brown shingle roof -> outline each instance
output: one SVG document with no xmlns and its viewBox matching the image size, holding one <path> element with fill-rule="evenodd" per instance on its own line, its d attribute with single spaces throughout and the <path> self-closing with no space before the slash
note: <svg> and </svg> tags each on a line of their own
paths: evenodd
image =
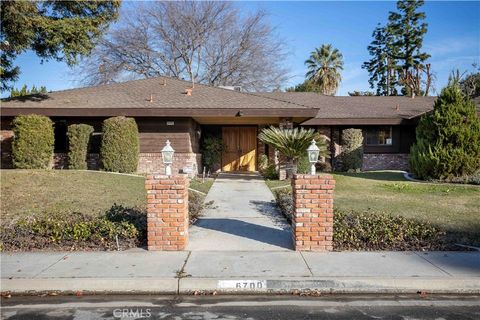
<svg viewBox="0 0 480 320">
<path fill-rule="evenodd" d="M 418 97 L 414 99 L 406 97 L 339 97 L 325 96 L 314 93 L 277 92 L 273 93 L 246 93 L 204 85 L 196 84 L 191 96 L 185 95 L 185 89 L 191 87 L 190 82 L 167 77 L 159 77 L 119 83 L 52 92 L 42 96 L 28 96 L 2 100 L 1 110 L 3 115 L 9 116 L 27 112 L 36 112 L 48 115 L 71 116 L 93 115 L 100 116 L 122 115 L 151 116 L 196 116 L 200 115 L 219 116 L 234 116 L 240 109 L 247 116 L 288 116 L 313 117 L 304 124 L 324 124 L 327 118 L 332 123 L 339 119 L 380 119 L 393 119 L 397 120 L 410 119 L 432 109 L 435 97 Z"/>
<path fill-rule="evenodd" d="M 317 114 L 314 119 L 307 120 L 304 124 L 322 124 L 320 120 L 327 119 L 411 119 L 420 115 L 433 109 L 433 105 L 436 97 L 418 97 L 414 98 L 397 96 L 393 97 L 375 96 L 327 96 L 309 92 L 279 92 L 277 93 L 263 93 L 259 95 L 299 104 L 313 108 L 318 110 Z"/>
<path fill-rule="evenodd" d="M 199 84 L 195 84 L 192 95 L 185 94 L 185 89 L 192 87 L 190 82 L 167 77 L 159 77 L 147 79 L 136 80 L 119 83 L 58 91 L 46 94 L 44 98 L 39 99 L 22 97 L 3 100 L 1 105 L 5 108 L 122 108 L 155 108 L 192 109 L 225 108 L 234 109 L 257 108 L 263 109 L 280 108 L 292 108 L 309 109 L 307 107 L 289 102 L 221 88 Z M 153 101 L 149 102 L 152 95 Z"/>
</svg>

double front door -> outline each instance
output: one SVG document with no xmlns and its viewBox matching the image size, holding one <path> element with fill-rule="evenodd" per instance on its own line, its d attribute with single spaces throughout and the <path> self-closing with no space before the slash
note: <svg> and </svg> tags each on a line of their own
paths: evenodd
<svg viewBox="0 0 480 320">
<path fill-rule="evenodd" d="M 222 158 L 222 171 L 256 171 L 256 158 L 257 136 L 257 127 L 237 126 L 222 127 L 222 136 L 224 147 Z"/>
</svg>

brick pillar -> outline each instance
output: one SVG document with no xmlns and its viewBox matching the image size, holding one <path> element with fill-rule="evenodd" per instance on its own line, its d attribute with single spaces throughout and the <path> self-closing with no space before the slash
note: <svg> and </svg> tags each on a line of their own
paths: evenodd
<svg viewBox="0 0 480 320">
<path fill-rule="evenodd" d="M 333 194 L 335 183 L 333 176 L 328 174 L 312 175 L 296 174 L 292 180 L 293 204 L 294 209 L 292 221 L 293 240 L 296 251 L 333 251 Z"/>
<path fill-rule="evenodd" d="M 154 174 L 146 176 L 145 185 L 147 191 L 147 234 L 148 250 L 184 250 L 188 242 L 188 228 L 189 224 L 188 211 L 188 179 L 186 175 L 170 176 Z"/>
</svg>

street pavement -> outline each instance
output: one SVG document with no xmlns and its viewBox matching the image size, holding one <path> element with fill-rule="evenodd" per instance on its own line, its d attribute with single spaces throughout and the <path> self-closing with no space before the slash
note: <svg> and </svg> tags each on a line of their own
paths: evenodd
<svg viewBox="0 0 480 320">
<path fill-rule="evenodd" d="M 324 319 L 382 319 L 437 320 L 480 319 L 480 296 L 399 295 L 391 296 L 365 295 L 361 296 L 339 295 L 324 295 L 312 297 L 288 295 L 282 296 L 125 296 L 69 296 L 65 297 L 53 296 L 13 297 L 9 299 L 2 299 L 1 319 L 10 320 L 33 320 L 37 319 L 76 320 L 142 319 L 209 320 L 234 320 L 239 319 L 258 320 Z"/>
</svg>

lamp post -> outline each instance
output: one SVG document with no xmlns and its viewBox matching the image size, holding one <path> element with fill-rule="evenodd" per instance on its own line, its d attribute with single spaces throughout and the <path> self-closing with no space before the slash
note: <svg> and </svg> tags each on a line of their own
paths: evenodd
<svg viewBox="0 0 480 320">
<path fill-rule="evenodd" d="M 312 141 L 310 145 L 307 150 L 309 162 L 311 163 L 311 175 L 315 175 L 316 173 L 316 169 L 315 165 L 318 160 L 320 150 L 317 145 L 315 139 L 312 139 Z"/>
<path fill-rule="evenodd" d="M 172 174 L 171 165 L 173 162 L 173 157 L 175 150 L 171 147 L 170 142 L 171 141 L 167 140 L 165 145 L 161 151 L 162 155 L 162 160 L 165 166 L 165 173 L 168 177 Z"/>
</svg>

